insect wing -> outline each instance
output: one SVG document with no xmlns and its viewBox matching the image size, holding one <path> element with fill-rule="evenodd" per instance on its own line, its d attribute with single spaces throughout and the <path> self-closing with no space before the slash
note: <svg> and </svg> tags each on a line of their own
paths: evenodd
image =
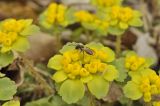
<svg viewBox="0 0 160 106">
<path fill-rule="evenodd" d="M 93 55 L 94 53 L 95 52 L 91 49 L 87 47 L 86 46 L 85 51 L 86 53 L 90 55 Z"/>
</svg>

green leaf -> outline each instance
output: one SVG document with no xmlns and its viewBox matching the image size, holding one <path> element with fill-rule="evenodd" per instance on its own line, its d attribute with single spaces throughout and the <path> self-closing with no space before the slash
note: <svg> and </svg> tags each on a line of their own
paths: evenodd
<svg viewBox="0 0 160 106">
<path fill-rule="evenodd" d="M 76 22 L 76 20 L 74 16 L 74 14 L 76 10 L 75 9 L 71 7 L 72 8 L 68 8 L 65 14 L 65 20 L 67 23 L 65 26 L 72 24 Z"/>
<path fill-rule="evenodd" d="M 86 77 L 82 77 L 81 80 L 83 83 L 86 83 L 90 81 L 90 79 L 91 81 L 93 77 L 91 76 L 93 75 L 90 75 Z"/>
<path fill-rule="evenodd" d="M 113 26 L 118 24 L 118 20 L 111 20 L 110 23 L 110 25 L 114 25 Z"/>
<path fill-rule="evenodd" d="M 66 52 L 67 51 L 74 50 L 77 43 L 73 42 L 72 43 L 68 43 L 65 45 L 63 47 L 60 51 L 61 54 L 62 52 L 62 54 Z"/>
<path fill-rule="evenodd" d="M 23 37 L 19 37 L 14 44 L 13 43 L 12 50 L 14 50 L 20 52 L 24 52 L 28 49 L 29 49 L 30 46 L 27 38 Z"/>
<path fill-rule="evenodd" d="M 118 58 L 120 59 L 116 59 L 113 63 L 116 68 L 119 72 L 119 76 L 116 80 L 116 81 L 123 82 L 127 77 L 127 71 L 124 65 L 124 61 L 125 63 L 124 58 Z"/>
<path fill-rule="evenodd" d="M 100 36 L 107 36 L 108 32 L 107 27 L 106 29 L 104 28 L 98 28 L 94 31 L 95 33 L 95 35 Z"/>
<path fill-rule="evenodd" d="M 108 92 L 109 88 L 109 82 L 104 79 L 102 78 L 104 77 L 98 76 L 94 76 L 92 80 L 87 83 L 88 88 L 92 95 L 93 94 L 96 98 L 100 99 L 106 96 Z"/>
<path fill-rule="evenodd" d="M 59 105 L 54 105 L 50 102 L 49 101 L 50 97 L 47 97 L 34 101 L 28 103 L 24 106 L 57 106 Z"/>
<path fill-rule="evenodd" d="M 85 45 L 86 47 L 98 49 L 98 50 L 104 47 L 101 43 L 92 42 L 90 43 Z"/>
<path fill-rule="evenodd" d="M 103 47 L 101 50 L 105 52 L 108 56 L 107 59 L 104 60 L 104 62 L 112 62 L 115 58 L 115 54 L 113 50 L 107 47 Z"/>
<path fill-rule="evenodd" d="M 68 78 L 67 77 L 66 73 L 64 73 L 64 71 L 59 71 L 55 73 L 52 78 L 54 80 L 58 83 L 63 81 Z"/>
<path fill-rule="evenodd" d="M 131 103 L 131 100 L 130 99 L 125 97 L 126 96 L 121 96 L 118 101 L 120 102 L 122 106 L 127 106 L 130 101 Z"/>
<path fill-rule="evenodd" d="M 79 39 L 79 38 L 83 32 L 83 28 L 81 26 L 80 28 L 76 28 L 72 33 L 72 37 L 74 37 L 74 39 Z"/>
<path fill-rule="evenodd" d="M 81 100 L 76 103 L 77 105 L 75 106 L 79 105 L 77 106 L 90 106 L 91 103 L 89 102 L 91 102 L 89 97 L 86 95 L 81 99 Z"/>
<path fill-rule="evenodd" d="M 55 55 L 54 57 L 50 58 L 50 59 L 47 66 L 50 68 L 57 70 L 61 70 L 62 66 L 61 64 L 62 56 L 63 55 Z"/>
<path fill-rule="evenodd" d="M 34 19 L 25 19 L 25 23 L 26 27 L 30 26 L 32 24 L 33 20 Z M 23 19 L 22 18 L 22 20 L 23 20 Z"/>
<path fill-rule="evenodd" d="M 4 46 L 2 47 L 0 52 L 3 53 L 5 53 L 11 51 L 11 46 Z"/>
<path fill-rule="evenodd" d="M 83 21 L 82 25 L 83 27 L 89 30 L 95 30 L 96 28 L 96 26 L 92 23 L 85 23 L 87 22 L 84 23 Z"/>
<path fill-rule="evenodd" d="M 122 30 L 126 30 L 128 28 L 128 24 L 123 22 L 121 22 L 120 21 L 119 26 Z"/>
<path fill-rule="evenodd" d="M 147 76 L 152 75 L 156 75 L 156 72 L 152 69 L 148 68 L 150 67 L 146 68 L 145 66 L 145 68 L 141 70 L 141 76 Z"/>
<path fill-rule="evenodd" d="M 0 78 L 0 100 L 4 100 L 2 101 L 6 100 L 10 100 L 14 97 L 13 96 L 16 92 L 17 87 L 16 87 L 15 83 L 8 78 L 4 77 L 6 78 Z"/>
<path fill-rule="evenodd" d="M 142 77 L 140 73 L 140 72 L 130 72 L 128 73 L 134 83 L 138 85 L 139 83 L 140 85 Z"/>
<path fill-rule="evenodd" d="M 114 68 L 116 67 L 112 65 L 108 65 L 107 68 L 108 69 L 104 72 L 103 76 L 105 80 L 106 79 L 108 81 L 112 81 L 117 78 L 118 78 L 119 73 L 118 72 L 116 68 Z"/>
<path fill-rule="evenodd" d="M 44 28 L 48 30 L 51 29 L 51 28 L 53 25 L 46 22 L 46 17 L 45 16 L 46 12 L 44 12 L 40 15 L 39 20 L 39 24 Z"/>
<path fill-rule="evenodd" d="M 76 106 L 74 105 L 70 105 L 63 101 L 61 97 L 56 95 L 57 96 L 53 96 L 51 100 L 51 102 L 52 106 Z M 43 104 L 42 106 L 44 106 Z M 47 104 L 46 106 L 48 106 Z"/>
<path fill-rule="evenodd" d="M 131 81 L 130 81 L 124 86 L 123 91 L 125 96 L 133 100 L 135 100 L 140 99 L 143 95 L 143 94 L 140 90 L 138 85 Z"/>
<path fill-rule="evenodd" d="M 20 106 L 20 102 L 17 100 L 13 100 L 8 102 L 7 102 L 2 105 L 3 106 Z"/>
<path fill-rule="evenodd" d="M 140 18 L 142 15 L 143 14 L 139 11 L 135 10 L 133 12 L 135 18 Z"/>
<path fill-rule="evenodd" d="M 34 34 L 38 32 L 40 31 L 38 30 L 40 30 L 38 26 L 34 25 L 31 25 L 29 26 L 23 30 L 20 34 L 24 36 L 26 36 Z"/>
<path fill-rule="evenodd" d="M 108 32 L 113 35 L 118 36 L 120 36 L 126 31 L 121 29 L 117 26 L 113 26 L 115 27 L 111 26 L 108 28 Z"/>
<path fill-rule="evenodd" d="M 146 62 L 146 65 L 144 66 L 149 67 L 156 63 L 156 61 L 152 58 L 145 58 Z"/>
<path fill-rule="evenodd" d="M 14 56 L 12 52 L 9 52 L 5 53 L 0 53 L 0 67 L 4 67 L 12 63 L 14 59 Z"/>
<path fill-rule="evenodd" d="M 82 99 L 84 95 L 85 89 L 84 84 L 79 80 L 65 80 L 67 81 L 63 81 L 65 82 L 61 85 L 59 93 L 62 97 L 63 100 L 69 104 L 78 102 L 78 100 Z"/>
<path fill-rule="evenodd" d="M 135 55 L 137 55 L 135 51 L 127 50 L 126 50 L 122 52 L 122 56 L 125 57 Z"/>
<path fill-rule="evenodd" d="M 136 27 L 139 27 L 143 25 L 143 23 L 141 19 L 139 18 L 133 18 L 130 22 L 129 20 L 129 25 Z"/>
</svg>

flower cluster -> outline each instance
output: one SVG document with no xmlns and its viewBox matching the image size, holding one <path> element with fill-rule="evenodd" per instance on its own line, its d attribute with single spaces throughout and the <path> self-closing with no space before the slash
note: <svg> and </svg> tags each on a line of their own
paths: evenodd
<svg viewBox="0 0 160 106">
<path fill-rule="evenodd" d="M 1 40 L 0 38 L 0 44 L 4 46 L 11 46 L 17 38 L 17 33 L 15 32 L 11 32 L 7 33 L 3 32 L 0 32 L 0 36 Z"/>
<path fill-rule="evenodd" d="M 141 26 L 142 24 L 141 20 L 140 19 L 141 15 L 138 11 L 134 10 L 129 7 L 116 6 L 112 6 L 111 9 L 110 14 L 109 12 L 110 18 L 110 23 L 111 21 L 110 25 L 114 27 L 117 26 L 119 26 L 117 27 L 123 30 L 125 30 L 130 26 Z"/>
<path fill-rule="evenodd" d="M 74 22 L 74 19 L 72 17 L 73 12 L 72 9 L 62 4 L 51 3 L 44 12 L 40 15 L 39 20 L 40 25 L 45 28 L 47 29 L 51 29 L 55 27 L 64 27 Z"/>
<path fill-rule="evenodd" d="M 96 12 L 95 13 L 91 13 L 87 11 L 83 10 L 78 11 L 74 14 L 77 21 L 78 20 L 82 25 L 82 26 L 86 28 L 86 29 L 93 30 L 96 32 L 100 33 L 100 35 L 105 35 L 108 33 L 115 35 L 121 35 L 129 26 L 133 26 L 137 27 L 142 25 L 142 23 L 141 18 L 140 20 L 141 15 L 138 11 L 134 10 L 129 7 L 127 7 L 121 6 L 121 0 L 92 0 L 92 3 L 102 8 L 97 8 Z"/>
<path fill-rule="evenodd" d="M 135 100 L 140 99 L 142 96 L 145 102 L 150 102 L 152 100 L 152 96 L 157 95 L 159 95 L 160 93 L 160 76 L 157 75 L 154 71 L 155 70 L 152 70 L 148 68 L 149 69 L 145 69 L 143 72 L 133 75 L 132 76 L 132 80 L 127 83 L 124 88 L 124 92 L 127 97 L 132 99 Z"/>
<path fill-rule="evenodd" d="M 24 52 L 29 48 L 29 44 L 27 36 L 32 34 L 38 31 L 40 29 L 37 26 L 33 25 L 32 24 L 32 20 L 28 19 L 22 19 L 18 20 L 14 19 L 7 19 L 3 21 L 2 21 L 0 25 L 0 66 L 2 67 L 6 66 L 12 62 L 14 58 L 13 51 L 20 52 Z"/>
<path fill-rule="evenodd" d="M 74 79 L 78 78 L 79 77 L 88 77 L 89 75 L 103 72 L 106 70 L 107 70 L 107 65 L 108 64 L 104 63 L 104 60 L 108 58 L 107 54 L 105 54 L 105 51 L 100 51 L 100 52 L 95 49 L 93 55 L 90 55 L 84 52 L 84 54 L 82 53 L 79 52 L 81 51 L 74 49 L 76 50 L 72 50 L 64 53 L 62 59 L 61 64 L 62 62 L 62 68 L 66 74 L 67 74 L 69 78 Z"/>
<path fill-rule="evenodd" d="M 129 55 L 131 56 L 127 56 L 125 59 L 125 66 L 128 70 L 133 71 L 137 71 L 141 66 L 145 65 L 146 60 L 145 59 L 145 58 L 137 56 L 138 55 Z"/>
<path fill-rule="evenodd" d="M 8 19 L 4 20 L 2 23 L 1 21 L 0 30 L 0 48 L 1 52 L 3 52 L 4 53 L 9 51 L 13 49 L 18 49 L 14 46 L 18 44 L 16 43 L 19 42 L 23 40 L 25 41 L 26 40 L 26 36 L 31 34 L 33 29 L 37 28 L 36 26 L 30 25 L 32 24 L 32 20 L 28 19 L 28 20 L 23 19 L 19 20 L 13 19 Z M 24 41 L 23 43 L 25 43 Z"/>
<path fill-rule="evenodd" d="M 141 84 L 140 83 L 140 88 L 143 93 L 144 101 L 147 102 L 151 101 L 151 97 L 152 95 L 156 95 L 160 94 L 160 78 L 157 74 L 156 76 L 156 73 L 151 73 L 150 75 L 142 77 Z"/>
<path fill-rule="evenodd" d="M 70 101 L 71 95 L 69 94 L 68 93 L 69 97 L 66 97 L 67 94 L 64 94 L 67 92 L 63 92 L 63 86 L 70 82 L 71 81 L 79 81 L 80 84 L 81 82 L 82 88 L 78 88 L 76 89 L 81 89 L 85 86 L 84 85 L 82 85 L 86 83 L 91 93 L 97 97 L 97 98 L 101 98 L 105 96 L 107 93 L 109 88 L 108 87 L 108 82 L 112 81 L 116 78 L 118 77 L 118 72 L 114 66 L 109 63 L 114 60 L 115 56 L 115 55 L 113 51 L 107 47 L 104 47 L 104 46 L 100 44 L 92 43 L 85 45 L 83 45 L 84 47 L 83 49 L 89 50 L 89 51 L 94 53 L 92 54 L 88 54 L 85 50 L 75 49 L 76 44 L 77 45 L 81 45 L 82 46 L 82 44 L 73 43 L 65 45 L 60 51 L 61 53 L 60 55 L 56 55 L 49 60 L 48 67 L 49 67 L 58 71 L 53 75 L 53 80 L 55 80 L 57 84 L 61 82 L 62 84 L 60 88 L 60 94 L 64 100 L 70 103 L 73 102 L 75 102 L 81 98 L 82 97 L 75 97 L 76 93 L 72 95 L 73 97 L 78 98 L 74 101 Z M 70 88 L 68 84 L 66 87 L 65 85 L 65 90 L 68 89 L 71 93 Z M 81 91 L 83 92 L 79 95 L 84 95 L 84 91 Z M 98 85 L 94 84 L 97 83 Z M 102 90 L 97 90 L 100 89 Z"/>
<path fill-rule="evenodd" d="M 46 23 L 47 23 L 51 25 L 58 23 L 62 23 L 64 20 L 65 14 L 65 10 L 66 12 L 67 7 L 61 4 L 57 5 L 59 4 L 53 3 L 49 5 L 44 14 L 45 18 L 46 16 L 46 21 L 45 19 Z"/>
<path fill-rule="evenodd" d="M 74 14 L 77 20 L 77 21 L 82 22 L 90 22 L 90 23 L 94 21 L 95 15 L 88 12 L 88 11 L 80 10 L 82 11 L 78 11 Z"/>
<path fill-rule="evenodd" d="M 81 10 L 74 13 L 75 19 L 78 21 L 76 22 L 80 22 L 82 26 L 86 28 L 87 29 L 95 31 L 99 31 L 97 32 L 101 33 L 103 32 L 106 31 L 105 35 L 107 33 L 107 29 L 109 26 L 109 22 L 105 19 L 103 19 L 103 20 L 99 18 L 99 17 L 94 14 L 87 11 Z"/>
</svg>

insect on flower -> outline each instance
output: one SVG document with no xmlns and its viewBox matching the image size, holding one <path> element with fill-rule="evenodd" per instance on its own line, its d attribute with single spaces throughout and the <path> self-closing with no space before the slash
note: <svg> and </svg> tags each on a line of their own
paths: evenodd
<svg viewBox="0 0 160 106">
<path fill-rule="evenodd" d="M 94 53 L 95 52 L 91 49 L 87 47 L 82 44 L 76 44 L 75 49 L 79 50 L 84 53 L 85 52 L 89 55 L 93 55 Z"/>
</svg>

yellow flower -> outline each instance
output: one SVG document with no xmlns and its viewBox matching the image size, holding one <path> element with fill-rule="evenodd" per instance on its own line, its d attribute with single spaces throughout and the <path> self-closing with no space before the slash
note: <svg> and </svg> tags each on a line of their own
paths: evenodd
<svg viewBox="0 0 160 106">
<path fill-rule="evenodd" d="M 5 38 L 4 38 L 6 35 L 6 33 L 0 31 L 0 44 L 2 44 L 3 43 Z"/>
<path fill-rule="evenodd" d="M 18 37 L 17 33 L 13 32 L 6 33 L 2 32 L 0 32 L 0 39 L 1 37 L 0 43 L 4 46 L 11 46 L 17 38 Z"/>
<path fill-rule="evenodd" d="M 134 100 L 140 99 L 142 96 L 145 102 L 150 102 L 152 100 L 152 96 L 157 95 L 159 95 L 160 93 L 160 88 L 159 84 L 155 83 L 158 81 L 160 81 L 160 77 L 156 74 L 154 70 L 148 68 L 148 69 L 143 70 L 141 73 L 136 73 L 131 76 L 131 81 L 128 82 L 124 88 L 124 92 L 126 96 L 133 99 Z M 136 92 L 133 92 L 134 91 Z"/>
<path fill-rule="evenodd" d="M 66 19 L 64 18 L 65 16 L 66 7 L 64 5 L 60 4 L 59 6 L 58 4 L 57 15 L 57 22 L 60 23 L 64 21 Z"/>
<path fill-rule="evenodd" d="M 49 24 L 53 24 L 55 22 L 56 18 L 57 4 L 55 3 L 53 3 L 49 5 L 46 11 L 46 20 Z"/>
<path fill-rule="evenodd" d="M 7 52 L 11 50 L 16 50 L 17 52 L 17 50 L 22 52 L 27 49 L 29 45 L 28 43 L 27 36 L 39 30 L 38 26 L 32 25 L 32 20 L 28 19 L 22 19 L 18 20 L 14 19 L 7 19 L 3 21 L 2 20 L 0 27 L 0 43 L 1 47 L 0 48 L 0 52 L 4 52 L 3 53 Z M 19 43 L 16 43 L 17 42 Z"/>
<path fill-rule="evenodd" d="M 81 77 L 85 77 L 89 75 L 89 73 L 85 68 L 81 68 L 80 73 L 79 73 Z"/>
<path fill-rule="evenodd" d="M 129 7 L 113 6 L 111 10 L 111 17 L 114 19 L 116 19 L 121 22 L 122 21 L 123 22 L 127 22 L 132 19 L 134 14 L 133 15 L 133 10 Z"/>
<path fill-rule="evenodd" d="M 145 92 L 144 95 L 144 101 L 146 102 L 150 102 L 151 100 L 151 93 L 149 92 Z"/>
<path fill-rule="evenodd" d="M 99 63 L 101 64 L 98 64 L 98 70 L 99 72 L 103 72 L 103 71 L 107 70 L 107 64 L 103 63 Z"/>
<path fill-rule="evenodd" d="M 18 20 L 18 21 L 15 19 L 9 19 L 5 21 L 2 23 L 1 29 L 5 32 L 14 32 L 18 33 L 23 30 L 23 29 L 25 26 L 24 20 Z"/>
<path fill-rule="evenodd" d="M 157 74 L 156 76 L 156 73 L 152 70 L 154 72 L 149 73 L 148 75 L 144 77 L 142 75 L 141 81 L 141 85 L 140 83 L 141 87 L 141 90 L 144 94 L 144 98 L 145 102 L 149 102 L 151 100 L 151 96 L 153 95 L 157 95 L 160 94 L 159 90 L 158 92 L 159 88 L 159 86 L 160 85 L 156 84 L 156 81 L 160 80 L 160 78 L 159 78 Z M 158 79 L 153 79 L 153 78 L 157 78 Z"/>
<path fill-rule="evenodd" d="M 93 23 L 95 25 L 95 29 L 107 30 L 107 29 L 109 26 L 109 22 L 106 20 L 101 20 L 97 18 L 96 17 Z"/>
<path fill-rule="evenodd" d="M 93 22 L 95 16 L 92 14 L 86 11 L 82 10 L 77 12 L 74 14 L 74 15 L 79 22 Z"/>
<path fill-rule="evenodd" d="M 125 67 L 131 71 L 136 71 L 143 65 L 144 65 L 146 60 L 145 59 L 145 58 L 134 55 L 132 55 L 125 58 Z"/>
<path fill-rule="evenodd" d="M 47 18 L 42 21 L 46 21 L 48 24 L 52 25 L 53 24 L 60 24 L 65 21 L 65 13 L 67 9 L 67 7 L 61 4 L 51 3 L 48 7 L 44 13 L 45 17 Z"/>
<path fill-rule="evenodd" d="M 111 17 L 110 20 L 110 24 L 113 26 L 117 26 L 121 29 L 125 30 L 126 29 L 130 26 L 141 26 L 142 24 L 141 20 L 140 19 L 140 15 L 138 14 L 141 14 L 137 11 L 132 9 L 133 8 L 128 7 L 124 7 L 116 5 L 112 7 L 111 8 L 110 14 L 109 12 L 108 15 L 109 13 Z"/>
<path fill-rule="evenodd" d="M 111 9 L 111 17 L 114 19 L 119 19 L 120 12 L 121 8 L 120 6 L 113 6 Z"/>
</svg>

